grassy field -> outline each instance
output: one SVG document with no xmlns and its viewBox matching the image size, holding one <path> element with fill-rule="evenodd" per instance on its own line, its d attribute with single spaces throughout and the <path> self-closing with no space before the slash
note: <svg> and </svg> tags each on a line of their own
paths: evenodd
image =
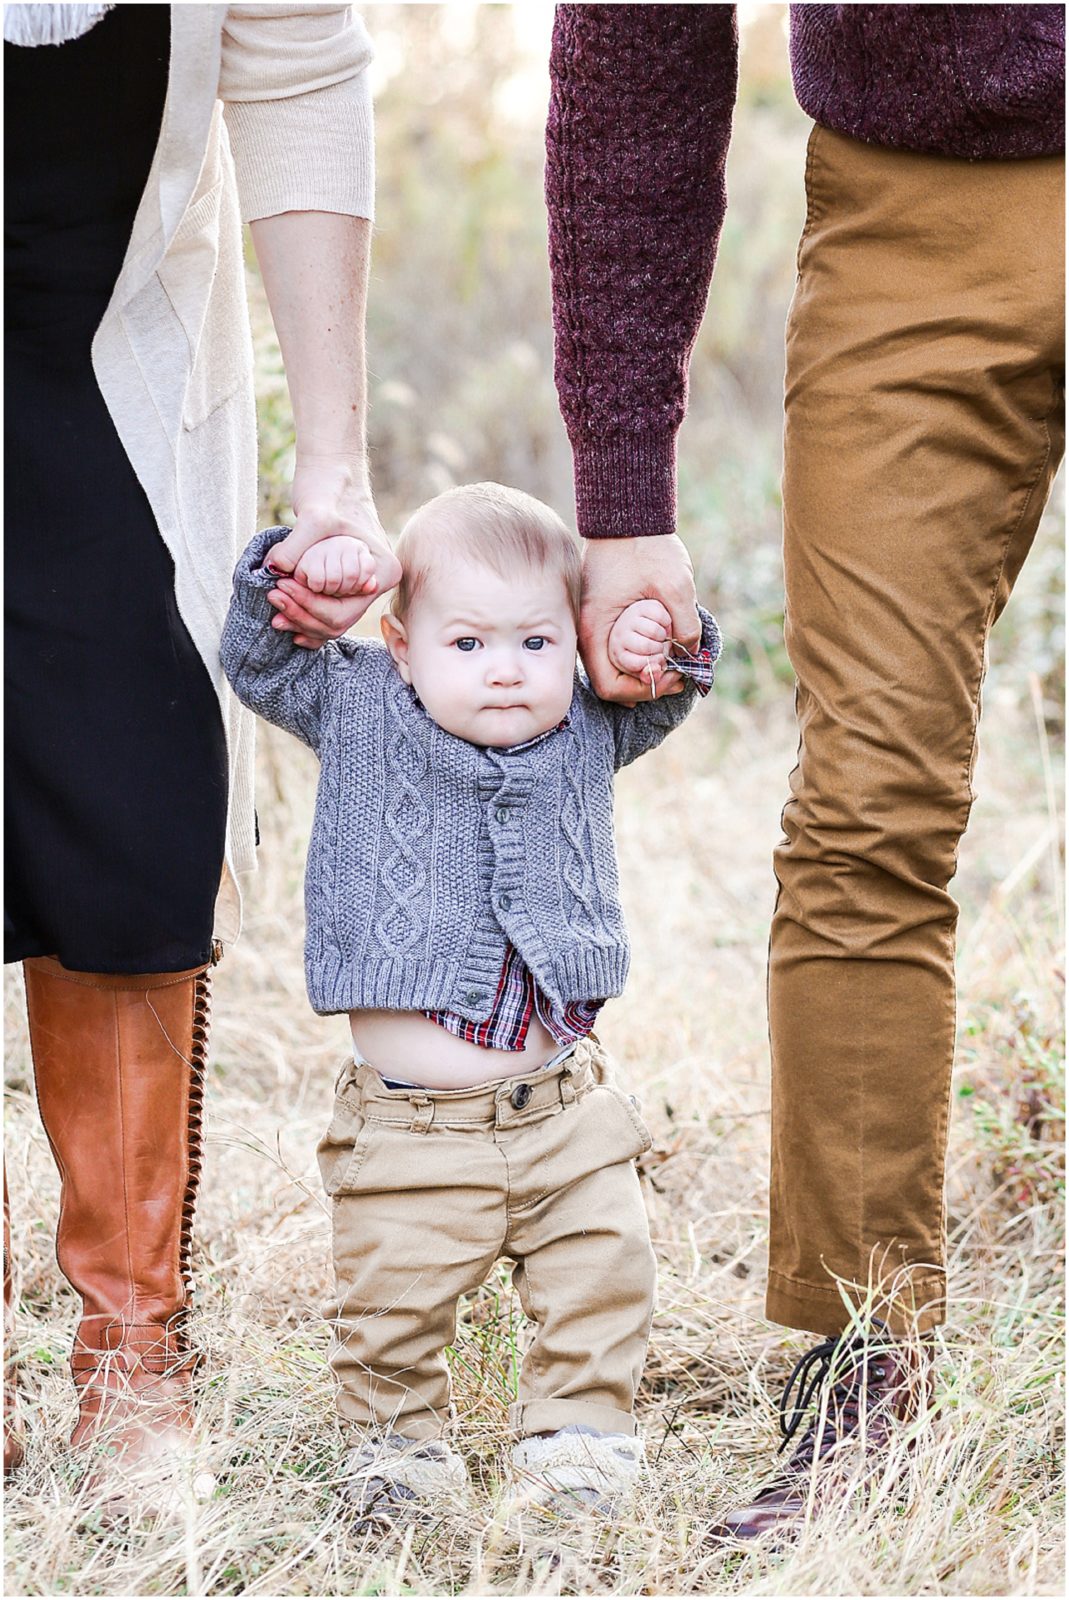
<svg viewBox="0 0 1069 1600">
<path fill-rule="evenodd" d="M 259 748 L 262 867 L 249 903 L 246 936 L 217 972 L 205 1178 L 198 1227 L 196 1338 L 207 1354 L 200 1382 L 205 1457 L 219 1478 L 217 1497 L 176 1525 L 129 1536 L 78 1527 L 81 1511 L 60 1441 L 73 1413 L 63 1362 L 76 1309 L 51 1254 L 57 1181 L 34 1108 L 18 981 L 8 991 L 8 1160 L 21 1297 L 18 1331 L 30 1435 L 28 1466 L 6 1500 L 7 1593 L 323 1595 L 576 1592 L 826 1594 L 1060 1594 L 1062 1331 L 1060 926 L 1055 894 L 1058 818 L 1046 799 L 1044 744 L 1025 704 L 1000 694 L 994 674 L 976 808 L 956 889 L 963 903 L 961 1035 L 950 1158 L 951 1319 L 938 1344 L 939 1407 L 901 1495 L 887 1489 L 833 1527 L 815 1528 L 795 1551 L 724 1556 L 702 1538 L 716 1512 L 752 1487 L 772 1463 L 777 1389 L 806 1341 L 763 1322 L 768 1087 L 762 969 L 772 891 L 769 862 L 794 735 L 786 704 L 755 711 L 715 699 L 700 708 L 685 731 L 622 777 L 618 810 L 624 893 L 636 951 L 628 995 L 607 1008 L 602 1032 L 657 1135 L 643 1175 L 663 1281 L 640 1410 L 653 1471 L 639 1514 L 615 1535 L 583 1546 L 560 1571 L 507 1547 L 492 1515 L 512 1372 L 524 1329 L 503 1273 L 467 1306 L 454 1358 L 462 1447 L 484 1492 L 483 1516 L 375 1542 L 349 1533 L 328 1483 L 336 1446 L 318 1305 L 327 1287 L 327 1217 L 312 1156 L 346 1035 L 343 1021 L 315 1019 L 303 998 L 300 883 L 315 771 L 298 744 L 269 730 Z"/>
<path fill-rule="evenodd" d="M 793 283 L 807 126 L 789 90 L 782 6 L 743 6 L 742 86 L 727 180 L 731 199 L 681 443 L 680 509 L 702 596 L 720 615 L 730 644 L 715 692 L 677 737 L 620 777 L 617 815 L 623 889 L 634 949 L 631 985 L 598 1028 L 657 1136 L 642 1173 L 661 1270 L 660 1300 L 639 1409 L 653 1472 L 635 1517 L 617 1531 L 580 1541 L 561 1568 L 509 1545 L 493 1515 L 513 1372 L 525 1332 L 504 1271 L 466 1306 L 454 1358 L 460 1441 L 480 1488 L 480 1514 L 379 1541 L 355 1538 L 329 1487 L 337 1448 L 319 1307 L 328 1286 L 328 1219 L 314 1160 L 347 1028 L 312 1016 L 304 996 L 302 876 L 315 776 L 310 753 L 271 729 L 260 737 L 258 795 L 263 848 L 241 941 L 216 973 L 205 1170 L 195 1256 L 203 1456 L 220 1483 L 215 1498 L 167 1525 L 126 1535 L 88 1523 L 62 1442 L 74 1415 L 65 1361 L 77 1309 L 52 1254 L 58 1183 L 34 1105 L 19 973 L 6 985 L 7 1149 L 19 1298 L 16 1333 L 29 1437 L 28 1464 L 5 1499 L 7 1594 L 373 1595 L 518 1594 L 1017 1595 L 1062 1594 L 1063 1249 L 1062 818 L 1063 515 L 1053 509 L 992 646 L 974 812 L 955 889 L 961 905 L 959 1041 L 948 1179 L 951 1317 L 938 1342 L 938 1408 L 897 1490 L 887 1485 L 787 1551 L 725 1555 L 705 1538 L 711 1523 L 773 1468 L 779 1389 L 808 1341 L 763 1321 L 769 1096 L 763 969 L 774 886 L 770 859 L 795 748 L 789 669 L 783 654 L 778 489 L 783 322 Z M 363 8 L 378 48 L 379 209 L 370 310 L 372 464 L 385 525 L 447 483 L 495 476 L 568 509 L 571 464 L 554 399 L 541 180 L 546 38 L 528 32 L 537 7 L 375 5 Z M 254 276 L 264 522 L 284 517 L 293 438 L 280 366 Z"/>
</svg>

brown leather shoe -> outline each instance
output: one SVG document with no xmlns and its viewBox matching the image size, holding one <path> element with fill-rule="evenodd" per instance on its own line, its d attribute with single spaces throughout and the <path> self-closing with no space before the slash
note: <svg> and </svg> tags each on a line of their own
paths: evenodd
<svg viewBox="0 0 1069 1600">
<path fill-rule="evenodd" d="M 190 1248 L 195 1197 L 201 1167 L 203 1094 L 209 1022 L 209 979 L 206 967 L 165 974 L 120 976 L 69 971 L 50 957 L 24 961 L 31 1045 L 40 1113 L 62 1180 L 56 1259 L 84 1304 L 71 1358 L 80 1411 L 71 1442 L 75 1447 L 104 1446 L 122 1480 L 148 1475 L 167 1457 L 187 1450 L 193 1425 L 191 1356 L 186 1330 L 190 1293 Z M 92 1486 L 107 1489 L 105 1469 L 98 1467 Z"/>
<path fill-rule="evenodd" d="M 808 1415 L 809 1419 L 780 1476 L 768 1483 L 749 1504 L 730 1510 L 711 1532 L 712 1539 L 745 1541 L 776 1530 L 785 1536 L 805 1521 L 812 1493 L 814 1510 L 840 1496 L 855 1479 L 860 1449 L 865 1465 L 874 1475 L 881 1466 L 895 1428 L 920 1414 L 931 1397 L 930 1349 L 894 1339 L 884 1324 L 874 1318 L 865 1334 L 844 1334 L 813 1347 L 799 1360 L 785 1386 L 780 1405 L 781 1452 L 795 1439 Z"/>
</svg>

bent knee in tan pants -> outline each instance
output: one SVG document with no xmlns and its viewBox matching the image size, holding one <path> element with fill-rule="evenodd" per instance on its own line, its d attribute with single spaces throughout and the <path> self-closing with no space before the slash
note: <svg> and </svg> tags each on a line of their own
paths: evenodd
<svg viewBox="0 0 1069 1600">
<path fill-rule="evenodd" d="M 332 1204 L 336 1299 L 327 1309 L 336 1335 L 331 1363 L 338 1381 L 338 1412 L 348 1424 L 392 1428 L 412 1438 L 437 1436 L 450 1417 L 450 1383 L 444 1350 L 454 1339 L 459 1298 L 479 1286 L 499 1257 L 513 1260 L 513 1281 L 536 1332 L 522 1367 L 511 1422 L 519 1437 L 579 1423 L 608 1432 L 634 1433 L 633 1407 L 653 1315 L 656 1268 L 634 1160 L 650 1146 L 650 1135 L 625 1094 L 595 1079 L 593 1047 L 585 1042 L 558 1068 L 465 1091 L 390 1090 L 367 1063 L 345 1068 L 339 1081 L 332 1122 L 319 1147 L 320 1169 Z"/>
</svg>

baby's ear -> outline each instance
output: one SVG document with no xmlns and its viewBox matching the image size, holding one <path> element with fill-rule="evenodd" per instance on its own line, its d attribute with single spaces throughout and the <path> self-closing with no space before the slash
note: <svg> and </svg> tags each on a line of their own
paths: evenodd
<svg viewBox="0 0 1069 1600">
<path fill-rule="evenodd" d="M 380 617 L 380 625 L 384 641 L 405 683 L 411 685 L 411 675 L 408 660 L 408 641 L 404 623 L 390 612 L 385 610 Z"/>
</svg>

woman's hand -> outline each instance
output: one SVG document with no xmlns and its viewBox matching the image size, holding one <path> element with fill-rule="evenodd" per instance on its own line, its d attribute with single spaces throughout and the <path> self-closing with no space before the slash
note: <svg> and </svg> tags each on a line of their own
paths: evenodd
<svg viewBox="0 0 1069 1600">
<path fill-rule="evenodd" d="M 292 633 L 297 643 L 312 649 L 348 630 L 372 602 L 369 593 L 347 596 L 316 591 L 299 581 L 301 557 L 320 541 L 341 536 L 363 541 L 374 559 L 375 594 L 384 594 L 400 580 L 400 568 L 376 515 L 366 467 L 366 366 L 364 350 L 365 312 L 371 225 L 365 218 L 326 212 L 294 211 L 252 221 L 251 231 L 283 357 L 296 428 L 297 462 L 292 488 L 293 530 L 272 552 L 272 564 L 288 575 L 269 596 L 281 613 L 275 625 Z"/>
<path fill-rule="evenodd" d="M 378 519 L 362 462 L 342 457 L 300 461 L 295 472 L 292 495 L 295 517 L 292 532 L 271 551 L 271 568 L 284 575 L 267 597 L 280 610 L 273 626 L 294 635 L 294 643 L 313 649 L 346 632 L 362 617 L 374 599 L 398 584 L 402 571 Z M 357 562 L 352 547 L 358 543 L 364 554 Z M 343 573 L 341 552 L 343 545 L 349 549 Z"/>
</svg>

